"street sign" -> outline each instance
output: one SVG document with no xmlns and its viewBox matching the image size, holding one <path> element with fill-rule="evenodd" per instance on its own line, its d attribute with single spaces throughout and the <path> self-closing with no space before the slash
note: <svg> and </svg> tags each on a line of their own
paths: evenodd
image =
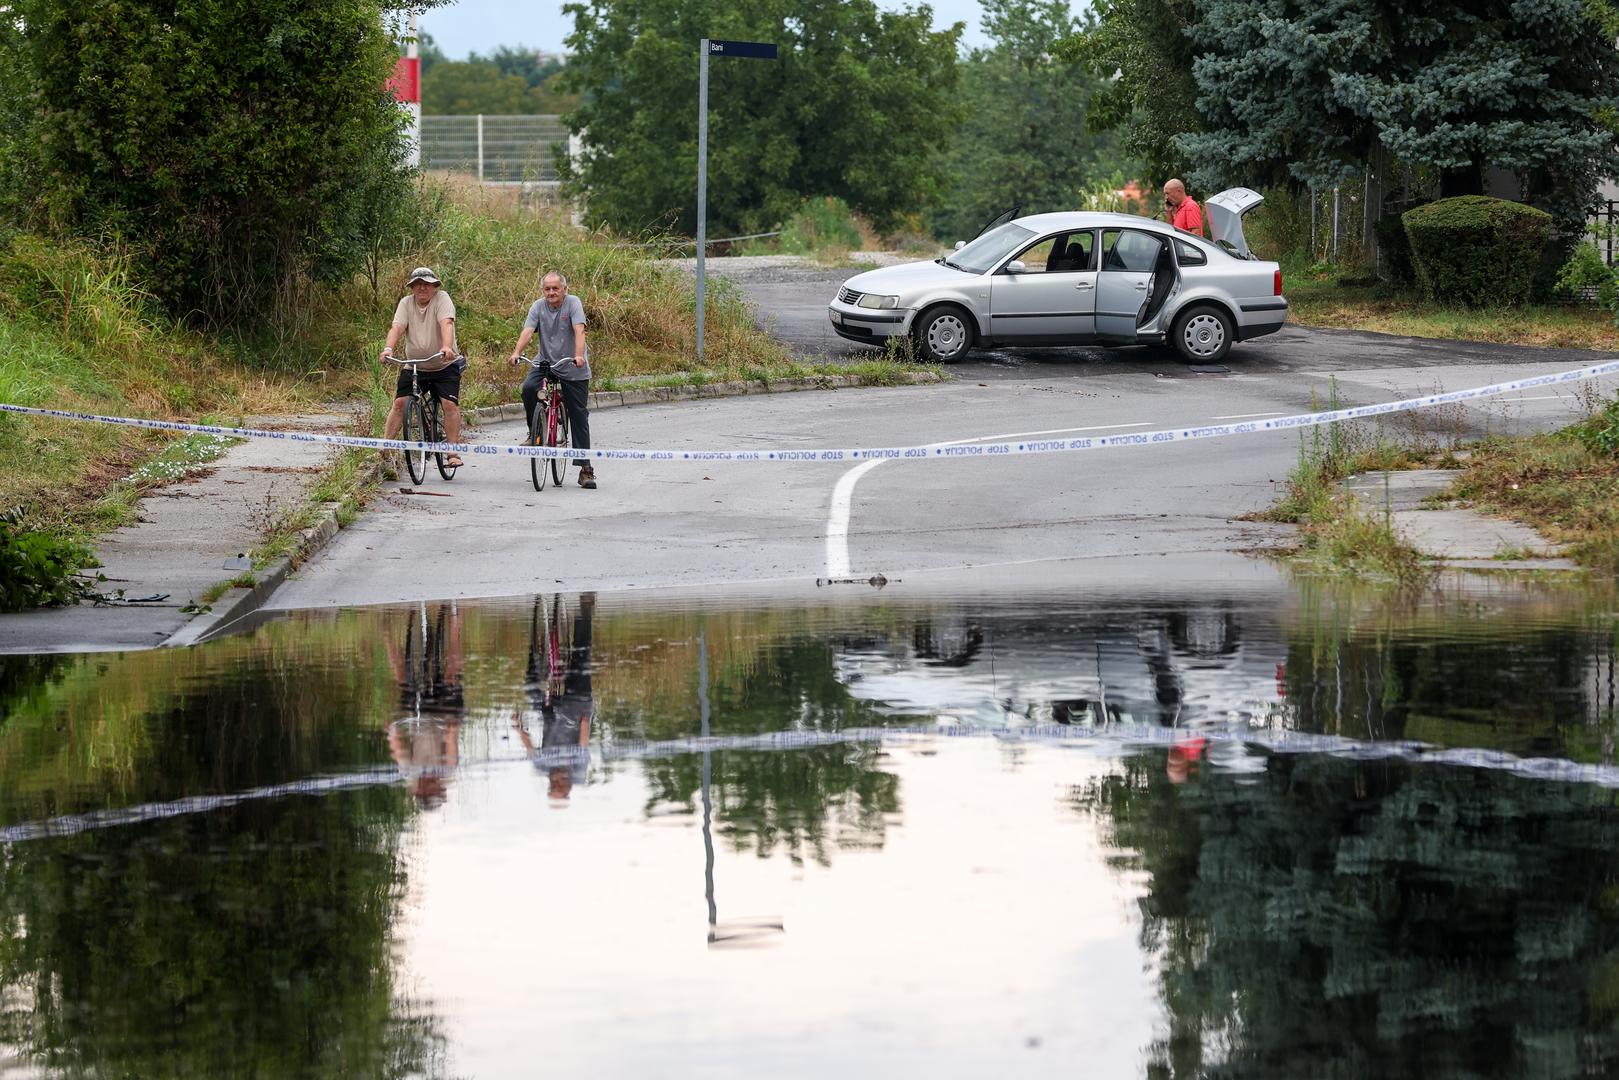
<svg viewBox="0 0 1619 1080">
<path fill-rule="evenodd" d="M 776 44 L 766 43 L 708 39 L 708 55 L 719 56 L 776 60 L 778 57 Z"/>
<path fill-rule="evenodd" d="M 700 41 L 698 155 L 695 342 L 697 359 L 701 360 L 704 355 L 705 284 L 706 268 L 706 211 L 709 60 L 711 56 L 774 60 L 778 58 L 777 45 L 768 43 L 705 39 Z"/>
</svg>

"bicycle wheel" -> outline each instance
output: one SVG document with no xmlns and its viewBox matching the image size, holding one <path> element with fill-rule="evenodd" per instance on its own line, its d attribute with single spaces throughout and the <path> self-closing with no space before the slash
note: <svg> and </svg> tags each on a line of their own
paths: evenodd
<svg viewBox="0 0 1619 1080">
<path fill-rule="evenodd" d="M 532 414 L 528 434 L 528 446 L 542 445 L 540 436 L 544 429 L 544 424 L 547 411 L 537 403 Z M 536 491 L 542 491 L 546 484 L 546 461 L 539 456 L 530 456 L 529 460 L 531 467 L 531 480 Z"/>
<path fill-rule="evenodd" d="M 441 417 L 441 403 L 437 397 L 430 397 L 428 407 L 428 429 L 431 435 L 430 442 L 445 442 L 444 429 Z M 439 473 L 444 480 L 453 480 L 458 467 L 446 465 L 446 454 L 435 452 L 434 459 Z"/>
<path fill-rule="evenodd" d="M 426 415 L 420 398 L 414 397 L 406 402 L 401 438 L 407 443 L 427 441 Z M 406 448 L 404 454 L 408 473 L 412 481 L 419 484 L 426 480 L 426 452 L 419 449 Z"/>
<path fill-rule="evenodd" d="M 546 643 L 548 684 L 560 692 L 566 671 L 571 643 L 571 624 L 564 599 L 560 594 L 555 594 L 548 620 Z"/>
<path fill-rule="evenodd" d="M 569 431 L 566 410 L 559 400 L 554 407 L 556 415 L 554 446 L 565 448 L 569 446 Z M 552 459 L 551 466 L 552 477 L 558 486 L 563 484 L 569 462 L 562 458 Z"/>
</svg>

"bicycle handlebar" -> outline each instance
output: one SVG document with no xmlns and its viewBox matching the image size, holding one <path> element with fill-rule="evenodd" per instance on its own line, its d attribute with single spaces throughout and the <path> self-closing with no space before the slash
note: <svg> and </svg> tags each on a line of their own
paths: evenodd
<svg viewBox="0 0 1619 1080">
<path fill-rule="evenodd" d="M 555 361 L 548 360 L 537 356 L 532 358 L 523 355 L 521 359 L 531 367 L 540 370 L 552 369 L 574 361 L 574 357 L 570 356 L 561 358 Z"/>
<path fill-rule="evenodd" d="M 445 351 L 441 349 L 440 351 L 428 357 L 415 359 L 404 358 L 397 356 L 391 356 L 386 358 L 391 362 L 400 366 L 408 366 L 437 361 L 443 358 Z"/>
</svg>

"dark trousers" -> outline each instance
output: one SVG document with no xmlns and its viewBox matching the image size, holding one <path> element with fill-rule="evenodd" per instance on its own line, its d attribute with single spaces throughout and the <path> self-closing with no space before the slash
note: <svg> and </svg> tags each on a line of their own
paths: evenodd
<svg viewBox="0 0 1619 1080">
<path fill-rule="evenodd" d="M 571 446 L 577 449 L 590 449 L 589 424 L 589 379 L 578 380 L 558 380 L 569 425 Z M 533 429 L 533 415 L 539 401 L 540 388 L 543 377 L 539 371 L 531 371 L 520 389 L 529 431 Z M 575 459 L 575 464 L 586 465 L 586 459 Z"/>
</svg>

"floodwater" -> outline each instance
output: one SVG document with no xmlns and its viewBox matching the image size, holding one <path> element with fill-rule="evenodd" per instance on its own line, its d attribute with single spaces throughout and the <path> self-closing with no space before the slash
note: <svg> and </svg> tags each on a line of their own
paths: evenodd
<svg viewBox="0 0 1619 1080">
<path fill-rule="evenodd" d="M 1596 1076 L 1619 1072 L 1619 605 L 1611 590 L 1506 584 L 1446 597 L 1388 598 L 1297 584 L 1173 595 L 909 596 L 864 590 L 804 600 L 561 594 L 510 602 L 297 613 L 190 651 L 0 659 L 0 1076 L 854 1076 L 1333 1077 Z"/>
</svg>

